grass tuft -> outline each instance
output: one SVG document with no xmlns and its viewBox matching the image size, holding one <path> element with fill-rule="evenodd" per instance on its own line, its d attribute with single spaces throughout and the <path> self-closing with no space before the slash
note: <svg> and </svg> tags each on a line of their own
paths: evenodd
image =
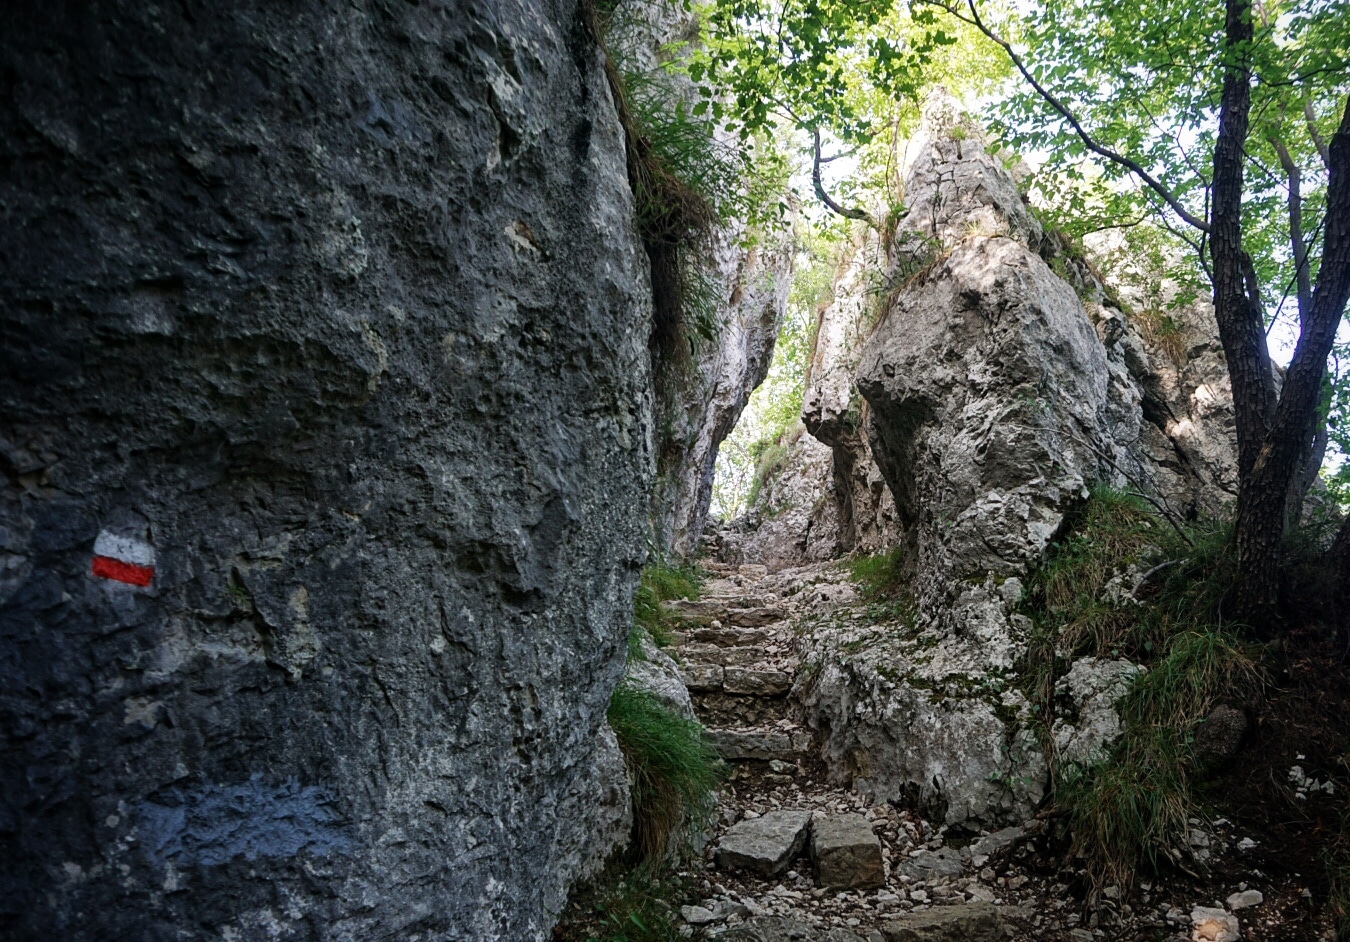
<svg viewBox="0 0 1350 942">
<path fill-rule="evenodd" d="M 1030 580 L 1023 608 L 1035 625 L 1029 651 L 1021 667 L 1022 685 L 1042 723 L 1042 740 L 1051 756 L 1055 805 L 1069 817 L 1074 852 L 1083 856 L 1096 885 L 1128 885 L 1139 866 L 1157 869 L 1167 862 L 1186 865 L 1188 820 L 1199 811 L 1195 791 L 1197 766 L 1191 743 L 1196 727 L 1219 703 L 1248 703 L 1264 684 L 1256 650 L 1222 619 L 1221 602 L 1234 570 L 1230 528 L 1196 526 L 1180 534 L 1135 497 L 1099 487 L 1069 522 L 1069 530 Z M 1104 763 L 1088 768 L 1054 762 L 1053 738 L 1048 734 L 1054 713 L 1054 685 L 1076 656 L 1130 658 L 1146 667 L 1117 705 L 1124 730 Z"/>
<path fill-rule="evenodd" d="M 905 597 L 910 587 L 910 581 L 905 565 L 906 557 L 903 547 L 896 547 L 891 550 L 873 555 L 853 558 L 845 563 L 854 582 L 858 584 L 862 597 L 868 602 L 880 602 L 900 600 Z"/>
<path fill-rule="evenodd" d="M 658 647 L 667 647 L 671 641 L 671 632 L 684 624 L 685 618 L 662 603 L 678 599 L 693 600 L 698 598 L 700 587 L 700 574 L 691 567 L 675 567 L 654 563 L 645 567 L 641 574 L 634 601 L 634 629 L 644 629 Z M 629 635 L 628 650 L 631 658 L 635 649 L 641 650 L 640 638 L 635 641 L 636 630 Z"/>
<path fill-rule="evenodd" d="M 614 690 L 607 718 L 617 737 L 632 787 L 633 847 L 642 860 L 660 863 L 671 849 L 672 838 L 683 824 L 702 821 L 713 809 L 713 791 L 719 782 L 719 763 L 715 752 L 704 738 L 700 724 L 671 712 L 652 693 L 624 684 Z"/>
</svg>

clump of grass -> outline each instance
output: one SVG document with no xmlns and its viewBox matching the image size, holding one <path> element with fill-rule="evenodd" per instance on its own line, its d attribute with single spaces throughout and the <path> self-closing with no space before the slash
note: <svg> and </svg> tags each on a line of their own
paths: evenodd
<svg viewBox="0 0 1350 942">
<path fill-rule="evenodd" d="M 1256 653 L 1221 616 L 1221 601 L 1234 572 L 1230 529 L 1216 526 L 1176 529 L 1154 513 L 1139 498 L 1098 487 L 1070 522 L 1070 529 L 1029 582 L 1024 608 L 1035 626 L 1021 671 L 1023 686 L 1043 724 L 1042 738 L 1052 759 L 1055 805 L 1068 816 L 1075 852 L 1083 856 L 1096 885 L 1127 884 L 1139 866 L 1186 865 L 1188 820 L 1196 811 L 1196 762 L 1191 744 L 1196 727 L 1219 702 L 1248 702 L 1264 683 Z M 1104 763 L 1091 768 L 1058 765 L 1048 731 L 1053 717 L 1053 686 L 1073 656 L 1126 657 L 1147 667 L 1117 705 L 1124 730 Z"/>
<path fill-rule="evenodd" d="M 748 507 L 756 507 L 765 486 L 786 464 L 788 453 L 788 446 L 780 440 L 785 436 L 781 435 L 773 439 L 755 443 L 750 450 L 756 463 L 747 494 L 746 503 Z"/>
<path fill-rule="evenodd" d="M 624 684 L 614 690 L 607 715 L 621 748 L 632 789 L 633 829 L 633 850 L 644 861 L 662 862 L 671 848 L 672 838 L 684 823 L 703 820 L 713 808 L 713 792 L 719 780 L 719 763 L 715 752 L 704 738 L 700 724 L 675 714 L 649 692 Z"/>
<path fill-rule="evenodd" d="M 1170 639 L 1165 654 L 1138 678 L 1118 705 L 1124 730 L 1108 761 L 1093 769 L 1058 769 L 1056 803 L 1069 813 L 1075 851 L 1084 857 L 1097 884 L 1129 885 L 1137 868 L 1145 864 L 1156 870 L 1166 863 L 1185 865 L 1189 819 L 1198 811 L 1193 789 L 1197 765 L 1191 745 L 1195 728 L 1215 706 L 1224 701 L 1245 701 L 1262 685 L 1261 673 L 1254 650 L 1221 628 L 1185 631 Z"/>
<path fill-rule="evenodd" d="M 906 556 L 903 547 L 897 546 L 891 550 L 868 556 L 856 557 L 845 562 L 852 580 L 859 586 L 862 597 L 868 602 L 882 602 L 906 599 L 910 588 L 910 580 L 905 566 Z"/>
<path fill-rule="evenodd" d="M 699 594 L 700 578 L 698 572 L 691 567 L 670 566 L 654 562 L 643 569 L 634 601 L 634 628 L 644 630 L 658 647 L 667 647 L 671 640 L 671 632 L 685 622 L 682 616 L 666 607 L 663 603 L 677 599 L 696 600 Z M 640 636 L 634 632 L 629 635 L 628 646 L 629 655 L 641 650 Z"/>
<path fill-rule="evenodd" d="M 593 883 L 576 891 L 553 936 L 554 942 L 675 942 L 680 939 L 674 909 L 668 901 L 680 899 L 685 889 L 679 879 L 644 866 L 633 868 L 618 864 L 609 868 Z"/>
<path fill-rule="evenodd" d="M 1158 309 L 1147 309 L 1136 312 L 1135 321 L 1144 339 L 1152 345 L 1163 351 L 1176 366 L 1182 366 L 1186 361 L 1186 336 L 1182 325 L 1173 317 Z"/>
</svg>

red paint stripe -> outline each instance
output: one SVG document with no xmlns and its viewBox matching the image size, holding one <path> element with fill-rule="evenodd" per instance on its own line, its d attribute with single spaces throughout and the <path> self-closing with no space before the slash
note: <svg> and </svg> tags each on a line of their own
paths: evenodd
<svg viewBox="0 0 1350 942">
<path fill-rule="evenodd" d="M 151 585 L 155 568 L 131 564 L 106 556 L 93 556 L 91 570 L 94 576 L 142 587 Z"/>
</svg>

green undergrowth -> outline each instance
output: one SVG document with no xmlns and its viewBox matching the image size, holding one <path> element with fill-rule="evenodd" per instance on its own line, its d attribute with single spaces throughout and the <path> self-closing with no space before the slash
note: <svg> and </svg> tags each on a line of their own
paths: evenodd
<svg viewBox="0 0 1350 942">
<path fill-rule="evenodd" d="M 870 602 L 887 602 L 907 599 L 910 589 L 910 580 L 906 565 L 906 557 L 903 547 L 896 547 L 888 551 L 872 555 L 855 557 L 846 561 L 845 565 L 864 600 Z"/>
<path fill-rule="evenodd" d="M 680 939 L 675 910 L 669 901 L 680 898 L 685 891 L 683 883 L 675 876 L 658 872 L 644 865 L 634 868 L 616 862 L 598 880 L 575 894 L 553 937 L 554 942 L 675 942 Z"/>
<path fill-rule="evenodd" d="M 622 752 L 632 791 L 633 829 L 632 851 L 640 860 L 658 864 L 664 861 L 681 832 L 691 823 L 704 820 L 713 808 L 713 792 L 719 780 L 720 763 L 697 722 L 677 715 L 649 692 L 624 684 L 614 690 L 607 715 Z"/>
<path fill-rule="evenodd" d="M 630 659 L 642 659 L 641 632 L 645 632 L 659 648 L 668 646 L 671 640 L 671 633 L 687 622 L 686 617 L 662 603 L 677 600 L 696 600 L 699 596 L 702 575 L 692 566 L 673 566 L 654 562 L 643 569 L 634 600 L 634 629 L 628 637 L 628 655 Z"/>
<path fill-rule="evenodd" d="M 786 464 L 789 448 L 786 442 L 786 434 L 780 433 L 776 438 L 763 440 L 753 444 L 750 449 L 754 467 L 746 497 L 746 507 L 755 508 L 759 503 L 765 486 Z"/>
<path fill-rule="evenodd" d="M 1257 694 L 1264 683 L 1257 649 L 1221 617 L 1221 601 L 1233 575 L 1230 531 L 1220 526 L 1170 524 L 1141 499 L 1100 487 L 1069 522 L 1069 530 L 1030 579 L 1022 608 L 1034 624 L 1031 646 L 1021 668 L 1021 685 L 1041 723 L 1042 742 L 1051 760 L 1054 804 L 1069 822 L 1073 852 L 1083 857 L 1096 885 L 1127 884 L 1140 866 L 1156 869 L 1168 861 L 1186 866 L 1188 819 L 1199 812 L 1197 763 L 1192 746 L 1197 725 L 1220 703 L 1245 704 Z M 1055 681 L 1080 657 L 1127 658 L 1146 667 L 1117 704 L 1123 730 L 1103 764 L 1087 768 L 1057 760 L 1049 732 L 1053 717 Z"/>
<path fill-rule="evenodd" d="M 606 73 L 625 134 L 628 176 L 635 198 L 636 223 L 651 265 L 653 316 L 650 345 L 660 371 L 681 370 L 699 343 L 715 340 L 723 327 L 725 286 L 712 272 L 713 237 L 719 225 L 734 219 L 747 224 L 743 241 L 753 242 L 763 230 L 782 223 L 788 168 L 785 160 L 767 140 L 739 146 L 715 133 L 720 105 L 696 99 L 688 76 L 688 43 L 671 43 L 658 50 L 654 63 L 648 47 L 652 31 L 646 6 L 636 0 L 590 0 L 586 7 L 592 27 L 606 54 Z"/>
</svg>

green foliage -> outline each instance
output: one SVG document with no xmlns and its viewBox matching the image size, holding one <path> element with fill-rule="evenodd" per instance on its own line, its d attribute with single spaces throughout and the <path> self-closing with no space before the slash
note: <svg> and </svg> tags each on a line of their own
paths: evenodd
<svg viewBox="0 0 1350 942">
<path fill-rule="evenodd" d="M 755 458 L 755 465 L 749 489 L 746 496 L 746 507 L 753 508 L 758 505 L 764 485 L 785 465 L 788 454 L 788 446 L 777 440 L 763 440 L 752 447 L 752 454 Z"/>
<path fill-rule="evenodd" d="M 645 631 L 659 648 L 669 645 L 671 632 L 684 622 L 681 615 L 661 603 L 678 599 L 693 600 L 699 598 L 700 574 L 691 567 L 666 565 L 654 562 L 643 569 L 634 601 L 634 632 L 630 632 L 628 643 L 629 658 L 641 658 L 641 641 L 637 631 Z"/>
<path fill-rule="evenodd" d="M 1126 657 L 1147 667 L 1118 704 L 1124 730 L 1105 763 L 1088 769 L 1053 761 L 1055 804 L 1068 814 L 1076 851 L 1084 856 L 1096 882 L 1125 884 L 1140 865 L 1157 866 L 1186 849 L 1187 820 L 1197 811 L 1192 735 L 1196 726 L 1220 701 L 1246 702 L 1262 685 L 1256 654 L 1222 619 L 1220 605 L 1234 570 L 1230 533 L 1225 527 L 1193 527 L 1180 534 L 1137 498 L 1097 487 L 1045 563 L 1030 579 L 1024 607 L 1036 626 L 1022 671 L 1023 687 L 1044 725 L 1042 737 L 1053 760 L 1053 741 L 1048 735 L 1055 681 L 1075 656 Z"/>
<path fill-rule="evenodd" d="M 906 568 L 906 556 L 903 547 L 898 546 L 888 551 L 872 555 L 852 558 L 845 563 L 854 582 L 858 584 L 862 598 L 869 602 L 884 602 L 899 599 L 907 594 L 910 584 L 909 572 Z"/>
<path fill-rule="evenodd" d="M 699 724 L 671 712 L 653 694 L 624 684 L 615 689 L 608 711 L 608 720 L 618 739 L 632 787 L 632 804 L 634 820 L 634 847 L 644 860 L 660 862 L 670 850 L 672 836 L 682 824 L 706 817 L 713 807 L 713 791 L 719 780 L 719 764 L 716 754 L 704 738 Z"/>
<path fill-rule="evenodd" d="M 752 240 L 760 227 L 781 225 L 788 208 L 781 195 L 786 191 L 786 164 L 767 139 L 736 145 L 717 133 L 717 124 L 707 113 L 707 102 L 697 101 L 686 73 L 692 50 L 679 46 L 662 49 L 653 66 L 644 48 L 650 37 L 650 27 L 644 18 L 647 8 L 636 0 L 612 0 L 594 5 L 596 28 L 607 52 L 608 72 L 626 134 L 629 177 L 634 193 L 638 226 L 651 262 L 654 306 L 652 346 L 665 368 L 682 362 L 697 342 L 714 340 L 720 332 L 725 287 L 711 273 L 712 236 L 717 226 L 734 220 L 745 227 L 745 238 Z"/>
<path fill-rule="evenodd" d="M 669 901 L 678 899 L 684 894 L 684 886 L 679 879 L 650 866 L 630 867 L 620 861 L 612 865 L 590 886 L 579 888 L 554 933 L 554 942 L 676 942 L 680 939 L 675 912 Z"/>
<path fill-rule="evenodd" d="M 1068 812 L 1076 852 L 1084 856 L 1097 884 L 1129 885 L 1137 868 L 1145 864 L 1156 870 L 1169 861 L 1179 862 L 1188 850 L 1188 820 L 1199 811 L 1194 793 L 1195 759 L 1191 746 L 1195 729 L 1213 707 L 1225 700 L 1242 702 L 1260 687 L 1262 678 L 1255 653 L 1228 631 L 1215 628 L 1181 633 L 1168 641 L 1165 655 L 1153 663 L 1118 704 L 1124 729 L 1107 762 L 1091 769 L 1058 768 L 1055 798 L 1057 805 Z"/>
</svg>

